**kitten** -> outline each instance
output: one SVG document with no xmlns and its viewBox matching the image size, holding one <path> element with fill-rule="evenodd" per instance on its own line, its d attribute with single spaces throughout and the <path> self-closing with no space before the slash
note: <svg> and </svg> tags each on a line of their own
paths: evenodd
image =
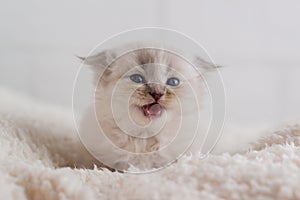
<svg viewBox="0 0 300 200">
<path fill-rule="evenodd" d="M 179 56 L 168 51 L 151 48 L 142 48 L 131 51 L 119 56 L 118 52 L 121 48 L 107 50 L 100 53 L 83 59 L 85 64 L 90 65 L 93 70 L 95 89 L 94 103 L 83 118 L 81 129 L 86 135 L 86 141 L 94 156 L 108 166 L 121 170 L 127 170 L 131 166 L 144 169 L 158 168 L 171 162 L 184 152 L 187 143 L 192 140 L 200 103 L 204 96 L 204 78 L 196 71 L 200 69 L 214 68 L 215 66 L 198 58 L 199 68 L 195 69 L 192 65 Z"/>
</svg>

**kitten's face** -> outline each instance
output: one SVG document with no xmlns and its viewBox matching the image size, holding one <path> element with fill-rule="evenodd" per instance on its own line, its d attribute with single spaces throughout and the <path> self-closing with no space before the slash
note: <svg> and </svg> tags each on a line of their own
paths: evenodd
<svg viewBox="0 0 300 200">
<path fill-rule="evenodd" d="M 174 119 L 174 116 L 178 116 L 182 115 L 182 106 L 189 106 L 189 98 L 195 98 L 190 87 L 194 87 L 200 86 L 200 78 L 197 72 L 191 65 L 180 58 L 170 53 L 154 52 L 139 54 L 140 52 L 126 55 L 116 61 L 111 67 L 107 68 L 102 79 L 98 83 L 99 91 L 99 95 L 111 96 L 110 100 L 112 108 L 112 113 L 117 121 L 124 121 L 128 124 L 127 118 L 137 124 L 143 126 L 147 125 L 151 122 L 153 126 L 160 124 L 164 121 Z M 101 92 L 105 90 L 111 92 L 110 94 Z"/>
<path fill-rule="evenodd" d="M 164 112 L 173 108 L 173 110 L 175 106 L 179 106 L 176 92 L 180 91 L 181 86 L 182 88 L 181 76 L 169 67 L 164 65 L 158 64 L 146 64 L 144 65 L 135 67 L 128 71 L 124 77 L 119 81 L 124 85 L 123 89 L 132 93 L 129 99 L 129 103 L 131 114 L 134 112 L 140 112 L 142 113 L 141 117 L 145 118 L 146 121 L 151 120 L 155 120 L 161 118 Z"/>
</svg>

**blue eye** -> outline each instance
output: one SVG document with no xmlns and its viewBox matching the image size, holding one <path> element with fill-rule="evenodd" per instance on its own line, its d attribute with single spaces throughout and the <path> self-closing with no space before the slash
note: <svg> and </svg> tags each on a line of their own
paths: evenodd
<svg viewBox="0 0 300 200">
<path fill-rule="evenodd" d="M 145 83 L 145 81 L 144 77 L 138 74 L 134 74 L 130 76 L 130 78 L 133 82 L 138 83 Z"/>
<path fill-rule="evenodd" d="M 174 86 L 178 86 L 180 82 L 181 81 L 177 78 L 173 77 L 171 78 L 169 78 L 166 83 L 167 85 Z"/>
</svg>

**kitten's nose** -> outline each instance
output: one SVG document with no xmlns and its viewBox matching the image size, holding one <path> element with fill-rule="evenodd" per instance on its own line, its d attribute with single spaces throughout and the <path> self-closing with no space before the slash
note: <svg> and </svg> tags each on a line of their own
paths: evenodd
<svg viewBox="0 0 300 200">
<path fill-rule="evenodd" d="M 150 92 L 149 94 L 153 97 L 155 101 L 157 101 L 165 94 L 159 93 L 154 93 Z"/>
</svg>

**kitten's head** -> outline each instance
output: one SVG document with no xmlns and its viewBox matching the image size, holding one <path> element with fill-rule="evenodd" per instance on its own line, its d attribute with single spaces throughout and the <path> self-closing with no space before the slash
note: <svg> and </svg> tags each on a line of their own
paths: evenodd
<svg viewBox="0 0 300 200">
<path fill-rule="evenodd" d="M 97 88 L 96 99 L 102 103 L 106 102 L 108 106 L 112 106 L 112 113 L 117 120 L 126 121 L 125 118 L 129 118 L 139 125 L 146 125 L 150 122 L 160 121 L 166 117 L 170 120 L 175 116 L 182 115 L 182 107 L 190 107 L 189 111 L 194 111 L 194 105 L 190 103 L 192 98 L 198 98 L 202 91 L 204 83 L 203 78 L 199 73 L 196 68 L 179 56 L 164 50 L 145 48 L 129 52 L 121 56 L 117 57 L 114 51 L 106 51 L 90 57 L 85 58 L 85 63 L 93 66 L 95 73 L 95 81 Z M 214 67 L 212 65 L 198 58 L 199 63 L 202 68 Z"/>
</svg>

